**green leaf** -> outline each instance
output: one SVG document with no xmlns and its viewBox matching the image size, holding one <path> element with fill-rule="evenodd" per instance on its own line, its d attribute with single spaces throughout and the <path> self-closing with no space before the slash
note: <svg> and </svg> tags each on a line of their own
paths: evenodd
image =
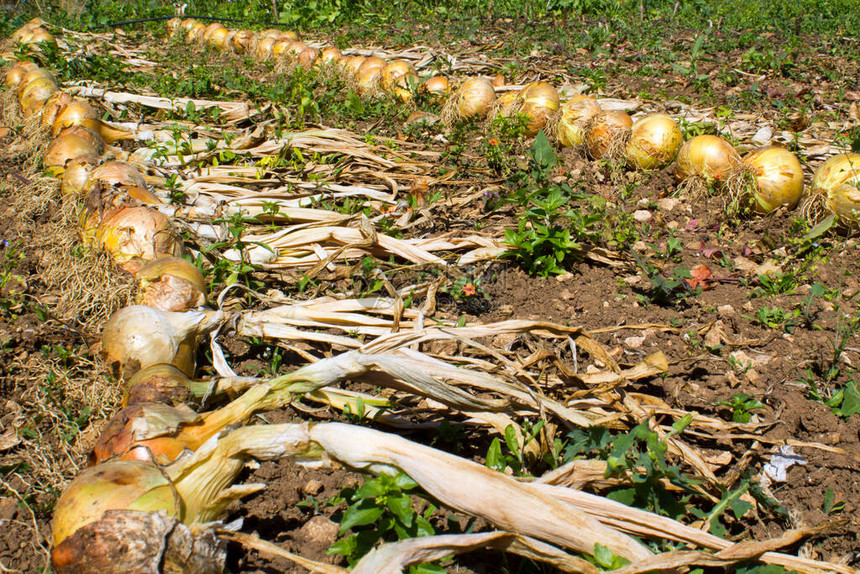
<svg viewBox="0 0 860 574">
<path fill-rule="evenodd" d="M 815 226 L 804 236 L 804 240 L 811 241 L 820 237 L 836 225 L 837 219 L 836 214 L 831 214 Z"/>
<path fill-rule="evenodd" d="M 505 429 L 505 441 L 508 447 L 511 451 L 515 453 L 519 451 L 520 445 L 517 437 L 516 430 L 513 425 L 508 425 Z"/>
<path fill-rule="evenodd" d="M 375 479 L 367 481 L 358 489 L 353 497 L 353 500 L 359 500 L 378 497 L 388 492 L 388 488 L 383 483 L 381 479 Z"/>
<path fill-rule="evenodd" d="M 737 519 L 741 519 L 747 512 L 753 508 L 751 504 L 743 500 L 737 499 L 729 503 L 730 508 Z"/>
<path fill-rule="evenodd" d="M 401 472 L 392 478 L 394 483 L 400 490 L 411 490 L 417 487 L 418 483 L 414 481 L 411 477 L 406 474 Z"/>
<path fill-rule="evenodd" d="M 447 570 L 439 566 L 431 564 L 422 564 L 420 565 L 410 567 L 410 574 L 446 574 Z"/>
<path fill-rule="evenodd" d="M 502 472 L 505 467 L 502 457 L 500 442 L 498 438 L 494 438 L 488 450 L 485 464 L 488 468 Z"/>
<path fill-rule="evenodd" d="M 387 505 L 390 511 L 408 528 L 412 526 L 415 513 L 411 506 L 411 501 L 408 495 L 402 494 L 398 496 L 390 496 L 389 495 Z"/>
<path fill-rule="evenodd" d="M 330 546 L 326 553 L 330 554 L 348 556 L 354 553 L 357 547 L 357 537 L 354 535 L 351 536 L 336 542 Z"/>
<path fill-rule="evenodd" d="M 556 165 L 557 159 L 552 146 L 542 129 L 541 129 L 536 136 L 531 148 L 531 154 L 535 163 L 541 171 L 545 173 L 553 169 Z"/>
<path fill-rule="evenodd" d="M 351 506 L 346 511 L 343 516 L 340 526 L 340 533 L 343 534 L 355 526 L 361 526 L 375 523 L 383 515 L 384 509 L 379 507 L 361 508 L 357 506 Z"/>
</svg>

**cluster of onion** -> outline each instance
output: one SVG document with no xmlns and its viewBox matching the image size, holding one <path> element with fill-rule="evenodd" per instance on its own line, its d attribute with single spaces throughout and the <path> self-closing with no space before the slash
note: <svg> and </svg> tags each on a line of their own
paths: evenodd
<svg viewBox="0 0 860 574">
<path fill-rule="evenodd" d="M 44 28 L 45 22 L 41 19 L 37 17 L 32 19 L 19 29 L 14 32 L 10 39 L 13 43 L 23 45 L 34 51 L 41 51 L 40 43 L 56 44 L 56 39 L 49 31 Z"/>
</svg>

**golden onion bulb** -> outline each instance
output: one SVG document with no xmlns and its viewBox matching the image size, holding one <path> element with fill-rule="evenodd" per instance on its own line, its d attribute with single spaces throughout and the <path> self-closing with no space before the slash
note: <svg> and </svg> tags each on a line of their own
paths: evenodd
<svg viewBox="0 0 860 574">
<path fill-rule="evenodd" d="M 89 180 L 83 189 L 87 190 L 91 189 L 93 185 L 100 184 L 106 187 L 130 187 L 146 189 L 146 182 L 136 167 L 126 162 L 120 161 L 109 161 L 92 171 Z"/>
<path fill-rule="evenodd" d="M 494 89 L 490 81 L 483 78 L 473 78 L 465 81 L 459 88 L 454 96 L 457 114 L 462 119 L 474 117 L 485 117 L 496 98 Z"/>
<path fill-rule="evenodd" d="M 188 42 L 195 42 L 201 39 L 206 27 L 203 23 L 197 22 L 191 28 L 188 32 L 187 39 Z"/>
<path fill-rule="evenodd" d="M 358 68 L 358 72 L 359 76 L 362 72 L 373 69 L 380 69 L 380 78 L 382 69 L 386 66 L 386 61 L 379 57 L 375 56 L 365 57 Z"/>
<path fill-rule="evenodd" d="M 64 135 L 53 140 L 49 146 L 43 158 L 43 165 L 46 170 L 53 175 L 58 176 L 62 174 L 68 160 L 85 156 L 99 155 L 96 148 L 86 139 L 76 135 Z"/>
<path fill-rule="evenodd" d="M 137 272 L 136 277 L 139 287 L 137 303 L 168 311 L 185 311 L 205 304 L 206 298 L 206 286 L 204 278 L 196 266 L 185 259 L 173 257 L 156 259 L 146 264 Z"/>
<path fill-rule="evenodd" d="M 245 54 L 248 50 L 255 38 L 255 34 L 248 30 L 240 30 L 232 37 L 231 44 L 233 51 L 238 54 Z"/>
<path fill-rule="evenodd" d="M 381 82 L 382 76 L 382 67 L 377 67 L 363 68 L 359 70 L 357 81 L 357 85 L 360 93 L 369 93 L 375 91 Z"/>
<path fill-rule="evenodd" d="M 79 137 L 85 140 L 95 149 L 97 154 L 101 155 L 104 151 L 105 143 L 100 134 L 96 131 L 85 126 L 78 125 L 65 128 L 59 132 L 57 139 L 63 136 L 74 136 Z"/>
<path fill-rule="evenodd" d="M 62 178 L 61 192 L 65 195 L 71 195 L 79 197 L 83 194 L 91 173 L 98 163 L 99 159 L 98 155 L 94 155 L 76 157 L 67 161 Z"/>
<path fill-rule="evenodd" d="M 226 35 L 226 28 L 221 24 L 216 22 L 210 24 L 205 27 L 202 33 L 198 39 L 202 41 L 210 44 L 212 43 L 212 39 L 216 32 L 221 31 Z"/>
<path fill-rule="evenodd" d="M 53 124 L 57 116 L 72 100 L 70 95 L 60 90 L 56 90 L 45 102 L 42 109 L 41 124 L 43 127 L 50 128 Z"/>
<path fill-rule="evenodd" d="M 189 403 L 197 393 L 194 391 L 203 391 L 204 395 L 212 386 L 207 383 L 197 383 L 186 376 L 182 371 L 170 364 L 157 364 L 140 370 L 129 379 L 124 386 L 122 408 L 136 404 L 157 403 L 177 405 Z"/>
<path fill-rule="evenodd" d="M 5 75 L 5 86 L 10 89 L 18 87 L 27 75 L 27 73 L 39 67 L 35 63 L 27 61 L 20 61 L 10 68 Z"/>
<path fill-rule="evenodd" d="M 626 158 L 629 164 L 642 169 L 652 169 L 667 165 L 675 159 L 683 142 L 683 135 L 676 121 L 667 115 L 660 113 L 653 113 L 645 116 L 634 122 L 626 148 Z"/>
<path fill-rule="evenodd" d="M 52 135 L 55 136 L 60 133 L 63 129 L 73 126 L 78 126 L 82 125 L 91 129 L 94 123 L 86 120 L 97 120 L 99 116 L 97 112 L 88 102 L 80 100 L 76 100 L 68 103 L 56 116 L 52 125 Z"/>
<path fill-rule="evenodd" d="M 296 41 L 300 40 L 299 39 L 299 37 L 297 33 L 293 31 L 283 31 L 279 32 L 279 37 L 287 38 Z"/>
<path fill-rule="evenodd" d="M 743 172 L 749 173 L 754 181 L 753 189 L 749 190 L 755 200 L 754 205 L 755 210 L 760 213 L 769 213 L 781 207 L 793 209 L 797 206 L 803 194 L 804 173 L 799 160 L 791 151 L 779 146 L 769 146 L 748 153 L 742 160 L 742 168 Z"/>
<path fill-rule="evenodd" d="M 678 153 L 675 174 L 680 181 L 695 176 L 700 177 L 709 183 L 724 182 L 738 167 L 741 161 L 739 154 L 729 142 L 719 136 L 711 135 L 701 135 L 692 138 L 684 143 Z"/>
<path fill-rule="evenodd" d="M 528 122 L 526 126 L 526 135 L 534 137 L 546 124 L 549 118 L 559 107 L 559 97 L 555 88 L 547 82 L 539 81 L 528 85 L 520 94 L 521 104 L 519 111 L 528 117 Z"/>
<path fill-rule="evenodd" d="M 340 60 L 344 57 L 340 49 L 336 47 L 327 47 L 322 50 L 320 57 L 322 64 L 331 64 L 336 62 Z"/>
<path fill-rule="evenodd" d="M 36 67 L 28 71 L 18 85 L 16 90 L 16 94 L 20 102 L 25 91 L 33 84 L 43 84 L 47 82 L 53 84 L 55 87 L 57 84 L 55 78 L 48 70 Z"/>
<path fill-rule="evenodd" d="M 187 32 L 189 32 L 194 26 L 198 24 L 197 20 L 190 18 L 186 18 L 188 19 L 183 20 L 181 24 L 181 28 Z"/>
<path fill-rule="evenodd" d="M 269 36 L 267 37 L 261 38 L 256 47 L 254 53 L 254 58 L 260 61 L 265 61 L 272 57 L 274 45 L 279 41 L 276 37 Z"/>
<path fill-rule="evenodd" d="M 57 85 L 53 80 L 45 78 L 39 78 L 28 83 L 26 87 L 22 92 L 19 101 L 24 117 L 30 117 L 40 112 L 45 104 L 58 89 Z"/>
<path fill-rule="evenodd" d="M 433 76 L 424 81 L 421 87 L 423 91 L 431 95 L 434 99 L 447 97 L 450 91 L 450 84 L 448 78 L 444 76 Z"/>
<path fill-rule="evenodd" d="M 515 114 L 519 110 L 521 103 L 520 92 L 505 92 L 494 101 L 492 108 L 492 115 L 499 117 L 510 117 Z"/>
<path fill-rule="evenodd" d="M 571 147 L 583 144 L 585 140 L 585 128 L 589 121 L 595 116 L 602 111 L 596 99 L 592 97 L 583 95 L 573 97 L 562 105 L 559 112 L 555 117 L 554 132 L 555 139 L 564 147 Z"/>
<path fill-rule="evenodd" d="M 812 198 L 819 197 L 824 199 L 825 206 L 829 211 L 837 216 L 842 223 L 854 226 L 860 225 L 860 153 L 847 153 L 835 156 L 822 163 L 816 171 L 813 177 L 810 194 Z"/>
<path fill-rule="evenodd" d="M 122 207 L 104 219 L 96 231 L 96 239 L 105 250 L 110 253 L 114 261 L 125 269 L 133 272 L 139 269 L 145 261 L 151 261 L 164 256 L 180 256 L 184 249 L 170 219 L 156 209 L 145 206 Z"/>
<path fill-rule="evenodd" d="M 208 40 L 210 45 L 218 49 L 223 51 L 228 49 L 230 45 L 230 39 L 237 32 L 222 28 L 213 32 Z"/>
<path fill-rule="evenodd" d="M 308 47 L 298 53 L 297 60 L 301 67 L 307 70 L 313 68 L 319 58 L 320 54 L 319 49 Z"/>
<path fill-rule="evenodd" d="M 633 125 L 632 119 L 625 111 L 619 110 L 603 111 L 595 115 L 591 120 L 585 134 L 585 143 L 587 152 L 592 158 L 597 159 L 615 155 L 615 147 L 621 145 L 625 135 Z"/>
<path fill-rule="evenodd" d="M 173 18 L 168 20 L 166 24 L 167 29 L 170 36 L 174 35 L 180 28 L 182 23 L 181 19 L 177 18 Z"/>
<path fill-rule="evenodd" d="M 395 60 L 383 67 L 382 74 L 382 85 L 384 89 L 393 93 L 403 101 L 408 101 L 412 96 L 412 88 L 418 84 L 418 76 L 411 64 L 403 60 Z"/>
<path fill-rule="evenodd" d="M 345 69 L 348 74 L 353 77 L 357 77 L 359 70 L 366 59 L 365 57 L 361 56 L 353 56 L 345 59 L 344 66 Z"/>
</svg>

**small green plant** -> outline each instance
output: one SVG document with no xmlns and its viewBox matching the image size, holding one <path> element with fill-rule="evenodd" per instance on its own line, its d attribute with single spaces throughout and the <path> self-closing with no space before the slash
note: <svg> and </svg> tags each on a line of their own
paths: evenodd
<svg viewBox="0 0 860 574">
<path fill-rule="evenodd" d="M 503 473 L 509 466 L 515 475 L 524 475 L 529 461 L 526 460 L 525 449 L 538 435 L 544 426 L 544 421 L 540 420 L 535 424 L 524 424 L 525 435 L 522 446 L 520 445 L 514 425 L 508 425 L 505 430 L 504 441 L 508 452 L 503 451 L 501 442 L 498 437 L 493 439 L 487 453 L 485 463 L 487 467 Z"/>
<path fill-rule="evenodd" d="M 765 405 L 753 397 L 745 393 L 738 393 L 733 395 L 731 401 L 721 401 L 716 404 L 732 407 L 732 421 L 739 423 L 748 423 L 752 415 L 752 411 L 767 408 Z"/>
<path fill-rule="evenodd" d="M 347 488 L 342 490 L 341 497 L 349 503 L 340 520 L 340 535 L 345 537 L 336 542 L 327 552 L 333 554 L 345 556 L 350 566 L 354 565 L 381 540 L 390 541 L 434 535 L 435 531 L 429 520 L 436 511 L 436 507 L 422 495 L 413 492 L 419 485 L 407 475 L 401 472 L 394 476 L 385 474 L 367 481 L 357 489 Z M 410 573 L 445 573 L 444 569 L 431 565 L 422 565 L 410 569 Z M 416 506 L 423 507 L 422 511 L 416 510 Z"/>
<path fill-rule="evenodd" d="M 702 291 L 701 285 L 693 289 L 687 280 L 692 278 L 691 272 L 687 267 L 679 266 L 673 269 L 671 273 L 667 276 L 652 263 L 638 255 L 635 251 L 631 251 L 632 256 L 651 285 L 645 288 L 640 288 L 638 295 L 640 303 L 647 305 L 651 303 L 662 306 L 680 305 L 691 295 L 697 294 Z"/>
<path fill-rule="evenodd" d="M 754 317 L 744 316 L 761 326 L 770 329 L 782 329 L 787 333 L 793 333 L 796 324 L 796 320 L 800 314 L 799 309 L 788 310 L 778 307 L 772 307 L 764 306 L 757 309 Z"/>
</svg>

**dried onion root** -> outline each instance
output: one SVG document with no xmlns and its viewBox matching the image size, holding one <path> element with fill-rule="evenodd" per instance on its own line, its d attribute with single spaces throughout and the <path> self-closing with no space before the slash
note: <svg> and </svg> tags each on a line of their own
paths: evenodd
<svg viewBox="0 0 860 574">
<path fill-rule="evenodd" d="M 585 146 L 589 156 L 593 159 L 618 159 L 624 156 L 626 145 L 630 135 L 630 129 L 633 125 L 633 120 L 627 113 L 621 110 L 601 111 L 591 118 L 585 130 Z"/>
<path fill-rule="evenodd" d="M 684 143 L 678 153 L 676 162 L 675 175 L 680 183 L 680 190 L 694 197 L 699 197 L 707 194 L 710 187 L 724 184 L 730 175 L 736 171 L 741 161 L 739 154 L 729 142 L 719 136 L 709 135 L 701 135 L 692 138 Z"/>
</svg>

